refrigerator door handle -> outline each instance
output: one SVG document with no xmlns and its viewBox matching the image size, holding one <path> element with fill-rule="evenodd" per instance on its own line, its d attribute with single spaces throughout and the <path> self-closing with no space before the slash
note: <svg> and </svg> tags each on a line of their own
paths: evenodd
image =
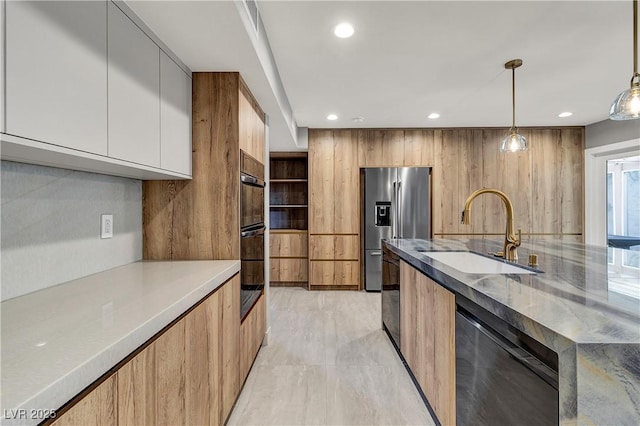
<svg viewBox="0 0 640 426">
<path fill-rule="evenodd" d="M 401 196 L 402 192 L 401 189 L 402 181 L 398 181 L 397 193 L 397 205 L 398 215 L 397 213 L 398 221 L 398 230 L 399 238 L 403 238 L 404 234 L 403 230 L 402 211 L 402 201 Z"/>
<path fill-rule="evenodd" d="M 397 238 L 397 228 L 396 224 L 397 218 L 397 198 L 396 181 L 393 181 L 392 203 L 392 237 L 393 239 Z"/>
<path fill-rule="evenodd" d="M 381 256 L 382 254 L 382 252 L 374 251 L 376 252 L 371 252 L 370 255 L 373 256 Z"/>
</svg>

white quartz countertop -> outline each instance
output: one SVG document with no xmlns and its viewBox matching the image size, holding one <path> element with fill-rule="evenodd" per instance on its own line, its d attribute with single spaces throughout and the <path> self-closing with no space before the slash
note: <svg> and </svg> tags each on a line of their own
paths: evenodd
<svg viewBox="0 0 640 426">
<path fill-rule="evenodd" d="M 1 380 L 0 397 L 2 408 L 2 424 L 36 424 L 44 419 L 31 415 L 33 410 L 56 410 L 191 307 L 230 278 L 240 270 L 240 260 L 223 261 L 180 261 L 138 262 L 109 270 L 10 300 L 1 303 Z M 14 419 L 18 409 L 24 409 L 24 419 Z"/>
</svg>

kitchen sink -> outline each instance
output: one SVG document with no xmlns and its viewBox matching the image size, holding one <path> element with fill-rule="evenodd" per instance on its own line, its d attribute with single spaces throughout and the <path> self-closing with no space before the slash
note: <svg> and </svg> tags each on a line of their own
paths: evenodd
<svg viewBox="0 0 640 426">
<path fill-rule="evenodd" d="M 534 274 L 542 271 L 536 271 L 516 264 L 508 263 L 501 259 L 495 259 L 482 255 L 471 252 L 453 251 L 429 251 L 417 249 L 426 256 L 461 272 L 469 274 Z"/>
</svg>

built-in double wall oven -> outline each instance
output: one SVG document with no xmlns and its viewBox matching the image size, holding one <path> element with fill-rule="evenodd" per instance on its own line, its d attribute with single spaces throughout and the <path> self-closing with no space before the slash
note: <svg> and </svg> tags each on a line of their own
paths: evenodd
<svg viewBox="0 0 640 426">
<path fill-rule="evenodd" d="M 264 251 L 265 246 L 264 235 L 265 230 L 264 217 L 264 193 L 265 189 L 264 174 L 264 165 L 241 150 L 241 212 L 240 219 L 241 279 L 241 315 L 243 319 L 263 292 L 265 282 L 264 271 L 265 266 Z"/>
</svg>

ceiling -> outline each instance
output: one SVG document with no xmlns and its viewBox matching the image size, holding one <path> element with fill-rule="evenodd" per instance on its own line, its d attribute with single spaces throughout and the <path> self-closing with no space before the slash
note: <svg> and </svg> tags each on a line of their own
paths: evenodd
<svg viewBox="0 0 640 426">
<path fill-rule="evenodd" d="M 259 1 L 258 6 L 278 72 L 291 109 L 284 112 L 273 87 L 269 88 L 265 70 L 238 15 L 238 8 L 225 1 L 168 2 L 128 1 L 129 5 L 193 71 L 239 70 L 274 123 L 287 121 L 277 117 L 291 115 L 299 127 L 474 127 L 509 126 L 511 121 L 511 72 L 504 69 L 504 62 L 519 57 L 525 62 L 516 72 L 517 92 L 517 125 L 522 126 L 550 126 L 585 125 L 607 119 L 609 105 L 618 93 L 628 87 L 632 72 L 632 22 L 630 1 L 470 1 L 373 1 Z M 275 150 L 297 149 L 294 138 L 282 136 L 274 126 L 270 143 Z M 332 32 L 333 26 L 347 20 L 355 26 L 355 35 L 348 39 L 337 39 Z M 338 114 L 339 120 L 329 122 L 325 117 L 330 113 Z M 572 117 L 557 118 L 562 111 L 573 111 Z M 435 120 L 425 118 L 435 111 L 442 116 Z M 364 117 L 363 123 L 354 123 L 353 117 Z"/>
</svg>

